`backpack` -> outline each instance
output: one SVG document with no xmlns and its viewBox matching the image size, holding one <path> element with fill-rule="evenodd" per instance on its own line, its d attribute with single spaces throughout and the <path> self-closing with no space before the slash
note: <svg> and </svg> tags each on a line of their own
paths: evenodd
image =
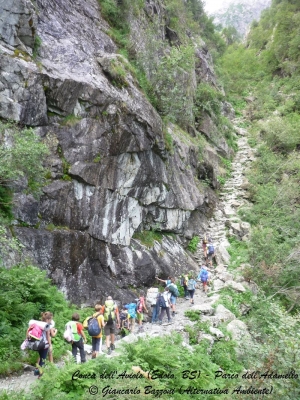
<svg viewBox="0 0 300 400">
<path fill-rule="evenodd" d="M 136 309 L 138 313 L 142 313 L 143 311 L 143 305 L 144 303 L 141 299 L 140 297 L 139 300 L 137 302 Z"/>
<path fill-rule="evenodd" d="M 113 300 L 108 300 L 106 301 L 105 302 L 104 320 L 105 321 L 109 324 L 111 324 L 114 322 L 115 318 L 115 312 L 116 306 Z"/>
<path fill-rule="evenodd" d="M 175 297 L 179 297 L 179 293 L 178 289 L 175 284 L 171 283 L 171 284 L 167 286 L 171 294 Z"/>
<path fill-rule="evenodd" d="M 128 314 L 130 318 L 136 318 L 136 305 L 135 303 L 131 303 L 124 306 L 128 311 Z"/>
<path fill-rule="evenodd" d="M 98 313 L 94 318 L 92 315 L 92 317 L 88 319 L 87 325 L 88 334 L 93 337 L 99 336 L 101 332 L 101 327 L 99 326 L 99 322 L 97 318 L 99 317 L 100 313 Z"/>
<path fill-rule="evenodd" d="M 194 286 L 195 282 L 194 279 L 190 279 L 188 282 L 187 289 L 190 290 L 194 290 L 195 287 Z"/>
<path fill-rule="evenodd" d="M 150 306 L 156 305 L 156 302 L 158 294 L 158 288 L 151 288 L 147 290 L 146 301 L 152 305 Z"/>
<path fill-rule="evenodd" d="M 209 255 L 214 254 L 215 249 L 214 248 L 213 244 L 209 244 L 208 247 L 208 253 Z"/>
<path fill-rule="evenodd" d="M 66 341 L 71 342 L 76 342 L 80 340 L 81 339 L 81 335 L 77 333 L 77 325 L 76 321 L 69 321 L 65 326 L 65 330 L 64 335 L 63 335 Z"/>
<path fill-rule="evenodd" d="M 160 294 L 157 301 L 157 305 L 160 307 L 166 308 L 167 306 L 163 295 L 161 294 Z"/>
<path fill-rule="evenodd" d="M 33 339 L 28 339 L 26 346 L 29 350 L 38 351 L 45 349 L 46 345 L 48 344 L 45 331 L 42 331 L 42 334 L 39 340 Z"/>
<path fill-rule="evenodd" d="M 206 270 L 202 270 L 200 276 L 200 278 L 202 282 L 206 282 L 208 279 L 208 271 Z"/>
<path fill-rule="evenodd" d="M 27 335 L 28 339 L 32 341 L 36 340 L 40 340 L 42 336 L 43 332 L 43 330 L 38 324 L 34 323 L 32 324 L 31 324 L 27 331 Z"/>
</svg>

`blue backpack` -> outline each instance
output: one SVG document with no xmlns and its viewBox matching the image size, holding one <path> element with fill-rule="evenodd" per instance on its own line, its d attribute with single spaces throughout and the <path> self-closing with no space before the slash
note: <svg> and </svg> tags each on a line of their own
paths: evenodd
<svg viewBox="0 0 300 400">
<path fill-rule="evenodd" d="M 125 307 L 128 311 L 128 315 L 129 313 L 130 318 L 136 318 L 136 314 L 137 304 L 135 303 L 130 303 L 124 306 L 124 309 Z"/>
<path fill-rule="evenodd" d="M 99 325 L 98 319 L 97 319 L 100 314 L 100 312 L 97 316 L 93 317 L 92 317 L 88 320 L 88 324 L 87 331 L 88 329 L 88 334 L 93 337 L 100 335 L 101 331 L 101 327 Z"/>
<path fill-rule="evenodd" d="M 214 254 L 215 249 L 214 248 L 213 244 L 209 244 L 208 247 L 208 253 L 209 255 Z"/>
<path fill-rule="evenodd" d="M 165 300 L 162 294 L 160 294 L 157 300 L 157 305 L 160 307 L 166 308 L 167 307 L 166 304 Z"/>
<path fill-rule="evenodd" d="M 200 278 L 202 282 L 206 282 L 208 279 L 208 271 L 206 270 L 202 270 L 200 276 Z"/>
</svg>

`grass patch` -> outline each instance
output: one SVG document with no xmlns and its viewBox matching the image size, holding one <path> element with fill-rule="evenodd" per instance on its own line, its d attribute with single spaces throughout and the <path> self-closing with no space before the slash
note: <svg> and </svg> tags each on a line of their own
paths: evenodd
<svg viewBox="0 0 300 400">
<path fill-rule="evenodd" d="M 138 240 L 144 245 L 148 248 L 152 248 L 154 246 L 154 242 L 157 241 L 161 243 L 163 236 L 161 232 L 150 230 L 151 231 L 146 231 L 138 232 L 134 233 L 133 238 L 134 239 Z"/>
<path fill-rule="evenodd" d="M 61 125 L 66 126 L 73 126 L 77 124 L 82 118 L 80 117 L 75 116 L 74 114 L 71 114 L 67 116 L 62 120 Z"/>
</svg>

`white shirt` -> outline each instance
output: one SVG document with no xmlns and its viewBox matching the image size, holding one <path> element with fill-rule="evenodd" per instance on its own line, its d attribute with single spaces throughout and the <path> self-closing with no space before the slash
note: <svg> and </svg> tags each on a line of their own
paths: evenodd
<svg viewBox="0 0 300 400">
<path fill-rule="evenodd" d="M 166 305 L 166 307 L 169 307 L 171 294 L 169 291 L 164 291 L 162 295 L 163 295 Z"/>
</svg>

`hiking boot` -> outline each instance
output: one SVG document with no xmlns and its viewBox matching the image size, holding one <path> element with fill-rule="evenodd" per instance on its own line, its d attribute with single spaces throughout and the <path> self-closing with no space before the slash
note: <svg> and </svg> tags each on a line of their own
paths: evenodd
<svg viewBox="0 0 300 400">
<path fill-rule="evenodd" d="M 114 344 L 110 344 L 110 348 L 112 351 L 115 350 L 115 345 Z"/>
<path fill-rule="evenodd" d="M 107 355 L 110 355 L 112 351 L 111 348 L 108 348 L 107 353 Z"/>
<path fill-rule="evenodd" d="M 175 317 L 175 312 L 173 310 L 172 314 L 172 317 Z"/>
<path fill-rule="evenodd" d="M 34 371 L 34 376 L 38 376 L 39 374 L 39 370 L 36 368 Z"/>
<path fill-rule="evenodd" d="M 168 324 L 172 324 L 173 323 L 171 318 L 170 320 L 169 318 L 168 323 Z"/>
<path fill-rule="evenodd" d="M 185 299 L 188 300 L 189 300 L 189 297 L 186 296 Z"/>
</svg>

